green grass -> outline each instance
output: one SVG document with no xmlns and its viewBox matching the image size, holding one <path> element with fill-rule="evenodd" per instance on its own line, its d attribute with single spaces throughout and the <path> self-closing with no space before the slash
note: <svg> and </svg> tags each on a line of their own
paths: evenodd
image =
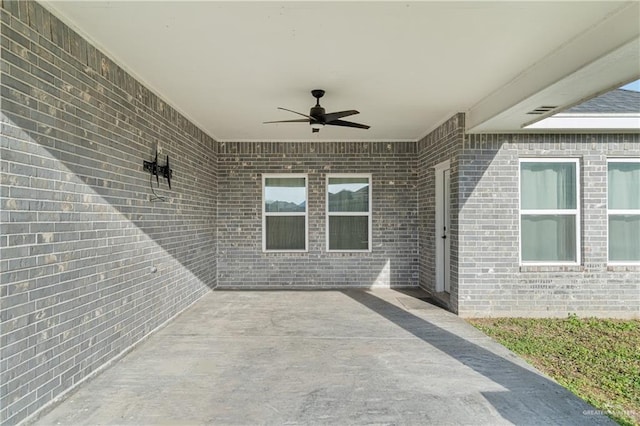
<svg viewBox="0 0 640 426">
<path fill-rule="evenodd" d="M 580 397 L 607 414 L 622 425 L 640 425 L 640 320 L 617 320 L 588 318 L 582 319 L 572 315 L 565 319 L 525 319 L 521 318 L 471 319 L 469 322 L 513 351 Z"/>
</svg>

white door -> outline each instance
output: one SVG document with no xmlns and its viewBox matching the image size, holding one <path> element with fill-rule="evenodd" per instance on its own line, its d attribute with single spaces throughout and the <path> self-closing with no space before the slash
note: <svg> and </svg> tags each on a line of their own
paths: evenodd
<svg viewBox="0 0 640 426">
<path fill-rule="evenodd" d="M 444 291 L 448 293 L 450 292 L 450 242 L 451 240 L 449 236 L 450 224 L 450 169 L 446 169 L 443 173 L 443 195 L 442 204 L 444 220 L 441 239 L 444 246 L 443 250 L 444 252 L 442 268 L 444 269 Z"/>
<path fill-rule="evenodd" d="M 435 235 L 436 257 L 436 291 L 441 292 L 450 292 L 450 230 L 451 226 L 450 213 L 450 169 L 448 161 L 435 166 L 436 202 L 436 224 Z"/>
</svg>

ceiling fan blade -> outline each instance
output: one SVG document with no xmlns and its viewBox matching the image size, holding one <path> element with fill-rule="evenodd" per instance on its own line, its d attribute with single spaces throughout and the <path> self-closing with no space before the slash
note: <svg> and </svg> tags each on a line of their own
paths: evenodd
<svg viewBox="0 0 640 426">
<path fill-rule="evenodd" d="M 345 117 L 352 115 L 359 114 L 359 111 L 355 110 L 345 110 L 347 111 L 343 111 L 330 113 L 325 114 L 325 123 L 339 119 Z"/>
<path fill-rule="evenodd" d="M 285 123 L 302 122 L 309 123 L 310 120 L 308 119 L 297 119 L 293 120 L 287 120 L 275 121 L 271 121 L 263 122 L 263 124 L 280 123 Z"/>
<path fill-rule="evenodd" d="M 306 114 L 301 113 L 288 109 L 280 107 L 278 107 L 278 109 L 290 112 L 306 117 L 311 120 L 316 121 L 316 119 Z"/>
<path fill-rule="evenodd" d="M 368 129 L 371 127 L 370 126 L 358 123 L 342 120 L 332 120 L 334 121 L 326 122 L 326 125 L 330 125 L 346 127 L 350 127 L 364 129 Z"/>
</svg>

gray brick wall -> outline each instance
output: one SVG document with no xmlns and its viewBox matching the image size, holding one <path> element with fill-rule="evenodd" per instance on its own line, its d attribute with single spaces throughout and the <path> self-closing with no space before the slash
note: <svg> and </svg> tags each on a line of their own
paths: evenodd
<svg viewBox="0 0 640 426">
<path fill-rule="evenodd" d="M 418 286 L 418 246 L 415 143 L 359 143 L 220 143 L 218 158 L 218 255 L 218 283 L 221 288 L 319 288 L 388 286 Z M 371 253 L 327 253 L 325 238 L 326 173 L 372 173 L 373 224 Z M 262 253 L 262 177 L 262 173 L 308 173 L 308 189 L 309 253 Z"/>
<path fill-rule="evenodd" d="M 607 157 L 640 157 L 640 134 L 620 134 L 584 135 L 580 134 L 542 135 L 467 135 L 459 162 L 459 172 L 466 177 L 460 181 L 459 246 L 459 314 L 465 316 L 564 316 L 568 314 L 628 317 L 640 316 L 640 267 L 615 267 L 607 265 L 606 208 Z M 519 217 L 518 158 L 531 156 L 579 158 L 581 173 L 581 265 L 575 267 L 519 266 Z"/>
<path fill-rule="evenodd" d="M 436 213 L 435 172 L 434 167 L 445 161 L 450 160 L 451 206 L 451 229 L 449 235 L 451 247 L 450 260 L 451 265 L 449 307 L 453 312 L 457 312 L 458 288 L 458 267 L 459 259 L 457 252 L 459 233 L 458 217 L 459 203 L 458 187 L 467 178 L 460 174 L 458 164 L 465 136 L 464 131 L 465 127 L 464 114 L 460 113 L 452 117 L 417 143 L 418 157 L 418 178 L 417 182 L 419 213 L 419 248 L 420 286 L 432 294 L 436 292 L 435 217 Z"/>
<path fill-rule="evenodd" d="M 0 271 L 0 345 L 0 424 L 16 424 L 75 385 L 182 310 L 216 284 L 216 143 L 214 141 L 35 2 L 4 1 L 0 10 L 1 57 L 2 133 L 0 152 L 1 204 Z M 149 174 L 142 170 L 142 161 L 151 159 L 157 144 L 171 158 L 174 174 L 171 192 L 163 181 L 158 191 L 167 202 L 150 202 Z"/>
</svg>

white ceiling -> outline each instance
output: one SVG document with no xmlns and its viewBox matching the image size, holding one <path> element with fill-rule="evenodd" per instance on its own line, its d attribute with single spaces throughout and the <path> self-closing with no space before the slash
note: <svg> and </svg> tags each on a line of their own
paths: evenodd
<svg viewBox="0 0 640 426">
<path fill-rule="evenodd" d="M 468 131 L 517 131 L 534 117 L 525 113 L 541 105 L 564 106 L 640 77 L 640 10 L 638 1 L 506 2 L 310 2 L 48 1 L 43 4 L 113 58 L 117 62 L 218 141 L 357 140 L 381 141 L 418 140 L 455 112 L 468 112 Z M 313 136 L 308 124 L 261 124 L 265 121 L 301 118 L 275 107 L 286 107 L 306 114 L 314 102 L 309 90 L 317 88 L 327 90 L 321 102 L 328 112 L 357 108 L 361 114 L 345 119 L 371 125 L 369 130 L 327 126 Z"/>
</svg>

